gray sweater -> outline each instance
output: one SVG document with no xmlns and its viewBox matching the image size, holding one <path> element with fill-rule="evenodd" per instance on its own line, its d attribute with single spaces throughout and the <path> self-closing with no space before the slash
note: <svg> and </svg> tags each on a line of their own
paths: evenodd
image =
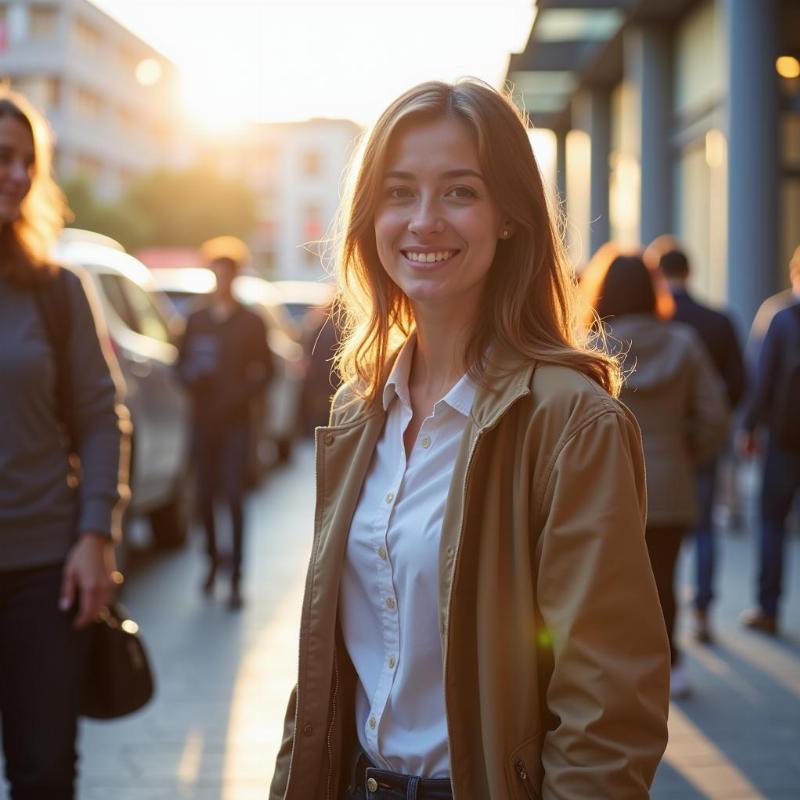
<svg viewBox="0 0 800 800">
<path fill-rule="evenodd" d="M 16 287 L 0 274 L 0 571 L 58 563 L 63 560 L 79 534 L 89 532 L 112 535 L 112 514 L 127 490 L 118 485 L 121 472 L 121 442 L 128 412 L 116 402 L 119 393 L 118 370 L 109 366 L 99 340 L 92 311 L 80 279 L 70 273 L 66 282 L 69 294 L 70 324 L 69 352 L 75 413 L 75 429 L 82 476 L 78 487 L 69 479 L 68 448 L 59 424 L 56 406 L 56 372 L 54 356 L 32 291 Z"/>
</svg>

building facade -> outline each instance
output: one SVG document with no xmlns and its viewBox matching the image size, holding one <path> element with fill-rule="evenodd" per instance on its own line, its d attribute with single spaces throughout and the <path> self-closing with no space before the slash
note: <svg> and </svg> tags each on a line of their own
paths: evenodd
<svg viewBox="0 0 800 800">
<path fill-rule="evenodd" d="M 271 279 L 319 280 L 325 277 L 320 257 L 337 211 L 346 169 L 354 150 L 360 130 L 351 120 L 311 119 L 303 122 L 271 123 L 255 123 L 227 136 L 218 135 L 200 148 L 200 159 L 225 176 L 243 181 L 255 193 L 259 204 L 259 223 L 249 243 L 257 270 Z"/>
<path fill-rule="evenodd" d="M 7 0 L 0 3 L 0 77 L 26 96 L 47 116 L 56 138 L 56 170 L 61 181 L 83 175 L 102 199 L 113 199 L 132 177 L 172 161 L 176 153 L 175 115 L 177 71 L 170 61 L 87 0 Z"/>
<path fill-rule="evenodd" d="M 624 245 L 645 245 L 661 233 L 674 233 L 685 245 L 694 267 L 694 289 L 708 301 L 731 306 L 741 325 L 748 325 L 763 298 L 788 284 L 787 263 L 794 248 L 800 244 L 800 3 L 794 0 L 541 0 L 525 51 L 511 56 L 507 76 L 535 126 L 553 130 L 556 139 L 557 189 L 566 202 L 570 250 L 575 263 L 585 262 L 602 242 L 612 239 Z"/>
</svg>

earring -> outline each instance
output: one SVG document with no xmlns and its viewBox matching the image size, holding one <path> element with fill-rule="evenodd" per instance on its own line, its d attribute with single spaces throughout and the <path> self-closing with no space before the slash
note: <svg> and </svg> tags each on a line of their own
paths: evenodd
<svg viewBox="0 0 800 800">
<path fill-rule="evenodd" d="M 506 239 L 509 237 L 510 233 L 509 229 L 505 228 L 504 228 L 501 233 L 502 238 Z"/>
</svg>

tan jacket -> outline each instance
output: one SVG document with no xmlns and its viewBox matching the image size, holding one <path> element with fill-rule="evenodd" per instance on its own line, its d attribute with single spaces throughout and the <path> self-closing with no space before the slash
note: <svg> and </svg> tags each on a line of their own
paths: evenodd
<svg viewBox="0 0 800 800">
<path fill-rule="evenodd" d="M 506 369 L 492 369 L 487 379 L 494 391 L 479 389 L 456 462 L 441 534 L 439 573 L 439 613 L 444 659 L 444 682 L 454 800 L 644 798 L 666 745 L 669 671 L 668 644 L 644 541 L 645 491 L 640 435 L 632 415 L 585 376 L 564 367 L 526 363 L 507 371 L 512 362 L 505 358 Z M 346 761 L 354 740 L 354 672 L 342 645 L 336 617 L 340 577 L 350 523 L 385 417 L 382 409 L 336 402 L 330 427 L 317 429 L 317 499 L 314 540 L 302 613 L 298 684 L 291 695 L 270 800 L 337 800 L 348 779 Z"/>
</svg>

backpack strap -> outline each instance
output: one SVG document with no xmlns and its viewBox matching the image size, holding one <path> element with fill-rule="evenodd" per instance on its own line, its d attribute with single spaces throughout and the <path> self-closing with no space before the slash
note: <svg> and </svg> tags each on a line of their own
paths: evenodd
<svg viewBox="0 0 800 800">
<path fill-rule="evenodd" d="M 34 294 L 39 313 L 53 354 L 56 371 L 56 413 L 66 435 L 71 454 L 77 452 L 77 442 L 75 431 L 71 373 L 68 350 L 71 330 L 71 319 L 68 289 L 68 282 L 73 275 L 66 269 L 60 267 L 54 279 L 36 287 Z"/>
</svg>

